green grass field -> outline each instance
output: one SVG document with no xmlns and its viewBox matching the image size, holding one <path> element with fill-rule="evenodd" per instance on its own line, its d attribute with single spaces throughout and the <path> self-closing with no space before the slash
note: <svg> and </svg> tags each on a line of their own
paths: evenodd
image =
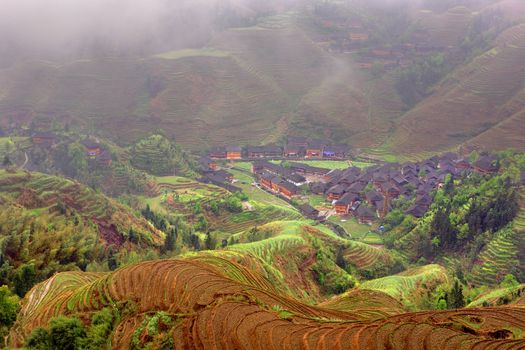
<svg viewBox="0 0 525 350">
<path fill-rule="evenodd" d="M 355 218 L 347 218 L 347 219 L 337 216 L 331 216 L 328 220 L 344 228 L 347 233 L 351 235 L 352 239 L 358 240 L 362 239 L 370 234 L 371 228 L 369 225 L 365 225 L 359 224 Z"/>
</svg>

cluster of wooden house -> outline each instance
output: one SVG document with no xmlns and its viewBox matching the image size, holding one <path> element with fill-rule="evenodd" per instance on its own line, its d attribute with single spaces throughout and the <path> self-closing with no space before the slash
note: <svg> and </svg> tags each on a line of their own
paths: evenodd
<svg viewBox="0 0 525 350">
<path fill-rule="evenodd" d="M 403 197 L 412 203 L 405 213 L 418 218 L 425 215 L 433 201 L 432 193 L 436 189 L 444 185 L 447 176 L 460 177 L 467 176 L 473 171 L 485 174 L 493 173 L 498 171 L 497 159 L 493 156 L 488 155 L 482 157 L 473 164 L 466 159 L 454 153 L 448 153 L 441 156 L 436 156 L 418 163 L 388 164 L 373 167 L 363 170 L 356 168 L 351 168 L 344 170 L 334 170 L 325 176 L 326 183 L 311 184 L 312 192 L 323 193 L 333 204 L 335 210 L 338 215 L 345 215 L 354 214 L 361 223 L 370 223 L 377 219 L 386 216 L 391 209 L 392 200 Z"/>
<path fill-rule="evenodd" d="M 95 161 L 99 164 L 106 166 L 110 166 L 112 163 L 112 156 L 109 150 L 105 149 L 101 144 L 94 140 L 88 138 L 80 142 L 82 146 L 84 146 L 88 158 Z"/>
<path fill-rule="evenodd" d="M 386 216 L 392 209 L 392 200 L 402 197 L 411 204 L 406 210 L 406 214 L 419 218 L 425 215 L 433 201 L 433 191 L 444 185 L 447 176 L 460 177 L 468 176 L 472 171 L 484 174 L 490 174 L 498 171 L 497 159 L 493 156 L 488 155 L 480 157 L 474 164 L 454 153 L 448 153 L 415 163 L 409 162 L 403 164 L 391 163 L 371 167 L 364 170 L 356 167 L 351 167 L 341 170 L 331 170 L 313 167 L 304 164 L 291 162 L 285 167 L 262 160 L 254 162 L 252 170 L 262 188 L 286 199 L 291 199 L 305 192 L 299 187 L 307 184 L 311 193 L 324 196 L 332 205 L 334 214 L 343 216 L 354 215 L 360 223 L 371 224 L 379 218 Z M 308 207 L 309 212 L 315 212 L 315 208 Z"/>
<path fill-rule="evenodd" d="M 256 146 L 249 146 L 242 148 L 237 146 L 223 147 L 215 147 L 208 152 L 208 158 L 216 160 L 238 160 L 245 159 L 249 160 L 262 159 L 347 159 L 350 155 L 350 146 L 343 144 L 334 144 L 326 140 L 312 139 L 304 137 L 289 137 L 286 146 L 282 147 L 276 145 Z"/>
<path fill-rule="evenodd" d="M 95 161 L 98 164 L 105 166 L 110 166 L 113 160 L 110 151 L 102 146 L 100 143 L 90 138 L 87 138 L 79 143 L 84 147 L 86 156 L 91 160 Z M 55 133 L 51 132 L 34 132 L 31 137 L 32 143 L 36 146 L 43 148 L 51 148 L 59 142 L 59 137 Z"/>
</svg>

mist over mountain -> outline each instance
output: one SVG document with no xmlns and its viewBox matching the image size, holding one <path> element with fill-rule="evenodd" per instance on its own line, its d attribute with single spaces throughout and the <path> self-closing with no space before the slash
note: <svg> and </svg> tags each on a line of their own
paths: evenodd
<svg viewBox="0 0 525 350">
<path fill-rule="evenodd" d="M 16 1 L 2 0 L 0 16 L 0 45 L 1 59 L 4 65 L 22 59 L 68 59 L 126 55 L 142 55 L 159 51 L 187 47 L 200 47 L 206 44 L 215 30 L 223 29 L 228 26 L 244 24 L 260 15 L 266 15 L 275 12 L 277 1 L 243 0 L 220 1 L 216 0 L 178 0 L 174 1 L 162 0 L 143 1 L 107 0 L 82 1 L 78 0 L 53 0 L 49 1 L 27 0 Z M 285 1 L 279 6 L 285 6 Z"/>
</svg>

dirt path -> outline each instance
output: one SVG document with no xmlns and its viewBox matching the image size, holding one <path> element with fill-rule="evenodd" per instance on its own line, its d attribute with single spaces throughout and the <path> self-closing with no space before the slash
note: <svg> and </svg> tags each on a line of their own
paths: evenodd
<svg viewBox="0 0 525 350">
<path fill-rule="evenodd" d="M 25 169 L 25 168 L 27 165 L 29 161 L 29 158 L 27 152 L 24 152 L 24 156 L 25 158 L 24 162 L 21 167 L 21 169 Z"/>
</svg>

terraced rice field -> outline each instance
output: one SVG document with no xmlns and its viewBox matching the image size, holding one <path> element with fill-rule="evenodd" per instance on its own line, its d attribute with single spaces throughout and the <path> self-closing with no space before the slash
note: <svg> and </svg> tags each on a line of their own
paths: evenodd
<svg viewBox="0 0 525 350">
<path fill-rule="evenodd" d="M 520 209 L 511 229 L 502 231 L 494 238 L 480 254 L 476 265 L 473 269 L 469 282 L 478 285 L 497 285 L 508 274 L 513 272 L 516 267 L 520 266 L 520 259 L 523 249 L 523 243 L 525 239 L 525 193 L 523 189 L 519 192 L 519 203 Z"/>
<path fill-rule="evenodd" d="M 364 243 L 351 241 L 348 248 L 344 252 L 344 257 L 346 261 L 360 269 L 363 269 L 373 267 L 377 264 L 389 264 L 393 261 L 389 254 L 384 248 L 380 248 Z"/>
<path fill-rule="evenodd" d="M 80 282 L 77 274 L 65 273 L 36 286 L 23 301 L 22 313 L 10 335 L 10 342 L 13 347 L 20 346 L 33 328 L 45 326 L 51 317 L 62 314 L 83 315 L 124 301 L 133 300 L 136 305 L 134 311 L 127 313 L 117 326 L 112 336 L 112 349 L 129 348 L 132 337 L 143 317 L 143 312 L 163 311 L 179 321 L 161 332 L 172 337 L 175 349 L 339 349 L 412 349 L 440 350 L 447 349 L 520 349 L 524 347 L 525 309 L 518 307 L 511 307 L 407 313 L 397 304 L 398 314 L 383 311 L 381 305 L 393 306 L 397 302 L 378 293 L 373 295 L 365 292 L 354 294 L 355 299 L 349 303 L 339 300 L 319 306 L 306 305 L 276 290 L 266 279 L 238 264 L 223 258 L 202 257 L 147 262 L 127 267 L 106 275 L 89 276 Z M 142 346 L 147 346 L 148 337 L 141 339 Z M 73 283 L 64 282 L 72 278 L 78 280 Z"/>
<path fill-rule="evenodd" d="M 401 301 L 406 305 L 413 306 L 418 302 L 418 298 L 426 293 L 426 289 L 433 290 L 438 286 L 448 282 L 448 276 L 445 268 L 438 265 L 428 265 L 411 269 L 396 275 L 386 277 L 364 282 L 360 287 L 362 289 L 367 289 L 381 291 Z"/>
<path fill-rule="evenodd" d="M 43 210 L 55 212 L 58 204 L 63 203 L 67 209 L 76 213 L 99 227 L 101 237 L 111 244 L 121 243 L 123 233 L 127 233 L 132 226 L 137 233 L 146 235 L 152 244 L 159 244 L 163 239 L 162 234 L 153 228 L 142 218 L 137 217 L 130 209 L 103 195 L 95 192 L 89 188 L 78 183 L 67 179 L 38 173 L 27 173 L 23 172 L 11 173 L 0 171 L 0 191 L 5 195 L 15 204 L 33 210 Z"/>
</svg>

